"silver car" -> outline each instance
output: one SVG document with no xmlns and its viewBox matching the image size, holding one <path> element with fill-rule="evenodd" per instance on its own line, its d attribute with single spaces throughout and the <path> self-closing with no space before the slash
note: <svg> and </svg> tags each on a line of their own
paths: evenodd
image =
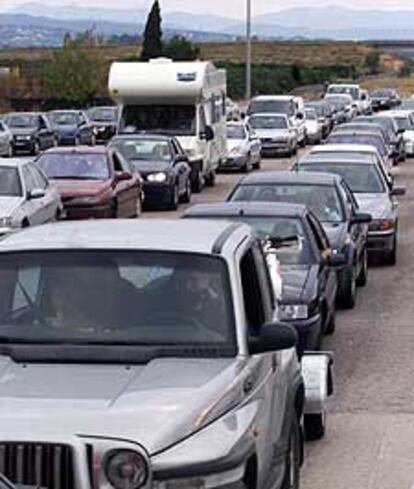
<svg viewBox="0 0 414 489">
<path fill-rule="evenodd" d="M 221 162 L 220 169 L 228 169 L 232 168 L 244 171 L 249 171 L 253 169 L 259 169 L 261 164 L 261 144 L 260 140 L 251 128 L 243 122 L 227 122 L 227 157 L 224 162 Z"/>
<path fill-rule="evenodd" d="M 262 149 L 262 155 L 270 156 L 279 155 L 287 155 L 291 156 L 297 152 L 298 144 L 298 131 L 287 115 L 283 114 L 263 113 L 258 113 L 250 116 L 248 120 L 249 125 L 261 141 Z"/>
<path fill-rule="evenodd" d="M 390 186 L 384 174 L 376 163 L 365 159 L 355 160 L 332 158 L 328 161 L 314 160 L 309 157 L 297 163 L 297 169 L 304 171 L 331 173 L 339 174 L 347 183 L 356 198 L 360 211 L 370 214 L 373 218 L 369 225 L 367 244 L 368 251 L 371 256 L 379 256 L 385 264 L 396 264 L 397 254 L 398 216 L 398 206 L 393 197 L 405 194 L 405 189 L 402 187 Z"/>
<path fill-rule="evenodd" d="M 55 187 L 32 161 L 23 159 L 10 159 L 0 161 L 0 236 L 27 226 L 43 224 L 57 219 L 61 216 L 62 205 L 59 193 Z"/>
<path fill-rule="evenodd" d="M 4 122 L 0 120 L 0 156 L 4 156 L 9 157 L 13 156 L 13 136 L 10 130 Z"/>
<path fill-rule="evenodd" d="M 12 482 L 51 489 L 88 489 L 92 487 L 120 489 L 248 487 L 265 488 L 270 479 L 275 489 L 299 488 L 299 470 L 303 451 L 299 424 L 303 414 L 305 389 L 295 350 L 296 333 L 290 326 L 274 321 L 274 300 L 261 244 L 247 225 L 208 221 L 117 221 L 66 222 L 39 227 L 13 234 L 0 241 L 0 324 L 2 340 L 0 347 L 0 467 Z M 168 240 L 160 239 L 168 228 Z"/>
</svg>

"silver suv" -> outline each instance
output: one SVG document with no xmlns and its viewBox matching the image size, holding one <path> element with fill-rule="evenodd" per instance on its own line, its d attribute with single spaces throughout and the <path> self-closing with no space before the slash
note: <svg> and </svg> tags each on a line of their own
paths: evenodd
<svg viewBox="0 0 414 489">
<path fill-rule="evenodd" d="M 295 351 L 296 333 L 291 327 L 274 321 L 274 297 L 261 245 L 247 225 L 205 221 L 117 221 L 64 222 L 31 229 L 6 238 L 0 242 L 0 386 L 0 470 L 13 483 L 56 489 L 124 488 L 213 488 L 217 487 L 264 488 L 271 479 L 275 488 L 298 488 L 303 449 L 300 425 L 304 406 L 304 384 Z"/>
</svg>

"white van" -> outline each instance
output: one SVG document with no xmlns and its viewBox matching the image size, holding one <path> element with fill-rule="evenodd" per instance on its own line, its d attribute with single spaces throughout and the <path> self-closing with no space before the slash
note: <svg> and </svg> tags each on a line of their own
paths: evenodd
<svg viewBox="0 0 414 489">
<path fill-rule="evenodd" d="M 289 95 L 266 95 L 255 97 L 251 99 L 247 112 L 249 116 L 259 113 L 275 113 L 284 114 L 288 116 L 292 124 L 296 128 L 297 134 L 297 141 L 299 145 L 304 146 L 306 145 L 306 131 L 305 108 L 303 99 L 300 97 Z"/>
<path fill-rule="evenodd" d="M 358 115 L 364 113 L 365 101 L 366 96 L 364 94 L 359 84 L 353 84 L 341 83 L 339 84 L 332 84 L 328 86 L 326 94 L 330 94 L 341 95 L 346 94 L 351 96 L 353 100 L 353 105 Z"/>
<path fill-rule="evenodd" d="M 212 186 L 215 182 L 215 173 L 220 163 L 226 159 L 227 149 L 226 114 L 226 74 L 224 70 L 218 70 L 211 62 L 176 62 L 163 57 L 145 62 L 113 62 L 109 75 L 109 92 L 120 107 L 117 133 L 141 132 L 152 133 L 166 133 L 176 136 L 188 155 L 192 169 L 192 183 L 193 191 L 200 192 L 204 184 Z"/>
</svg>

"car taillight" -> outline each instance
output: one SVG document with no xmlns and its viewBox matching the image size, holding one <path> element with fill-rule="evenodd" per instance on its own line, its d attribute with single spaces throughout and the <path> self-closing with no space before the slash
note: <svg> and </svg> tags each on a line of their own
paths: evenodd
<svg viewBox="0 0 414 489">
<path fill-rule="evenodd" d="M 391 219 L 381 219 L 377 220 L 373 220 L 369 225 L 369 230 L 372 231 L 388 231 L 393 229 L 394 227 L 394 221 Z"/>
</svg>

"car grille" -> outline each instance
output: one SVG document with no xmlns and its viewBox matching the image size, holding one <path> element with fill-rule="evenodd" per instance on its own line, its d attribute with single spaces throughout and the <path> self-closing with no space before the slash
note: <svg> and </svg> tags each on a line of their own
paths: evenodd
<svg viewBox="0 0 414 489">
<path fill-rule="evenodd" d="M 74 489 L 74 460 L 72 448 L 66 445 L 58 444 L 32 443 L 9 442 L 7 443 L 0 443 L 0 473 L 3 473 L 8 479 L 17 484 L 36 486 L 48 489 Z"/>
</svg>

